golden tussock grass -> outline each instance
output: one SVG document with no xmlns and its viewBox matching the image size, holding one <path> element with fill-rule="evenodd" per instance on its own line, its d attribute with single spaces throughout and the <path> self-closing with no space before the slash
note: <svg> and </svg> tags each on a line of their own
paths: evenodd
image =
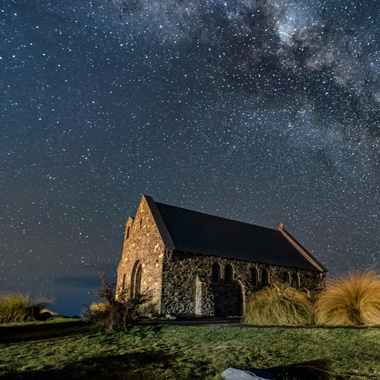
<svg viewBox="0 0 380 380">
<path fill-rule="evenodd" d="M 30 300 L 29 295 L 24 295 L 20 293 L 15 293 L 11 294 L 4 294 L 0 295 L 0 323 L 17 322 L 21 322 L 32 321 L 38 319 L 41 312 L 50 302 L 49 300 L 42 298 L 37 299 L 33 301 Z"/>
<path fill-rule="evenodd" d="M 373 272 L 364 272 L 362 273 L 352 273 L 333 280 L 328 284 L 326 290 L 319 295 L 316 302 L 317 324 L 338 325 L 351 325 L 374 324 L 380 324 L 380 275 Z"/>
<path fill-rule="evenodd" d="M 313 323 L 314 319 L 313 309 L 307 294 L 290 286 L 285 284 L 281 284 L 265 288 L 252 294 L 248 299 L 245 313 L 243 319 L 244 323 L 259 325 L 309 325 Z"/>
</svg>

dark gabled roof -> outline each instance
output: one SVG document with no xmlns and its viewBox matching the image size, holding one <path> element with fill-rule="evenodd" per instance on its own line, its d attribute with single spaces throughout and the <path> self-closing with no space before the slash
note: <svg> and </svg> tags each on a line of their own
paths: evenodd
<svg viewBox="0 0 380 380">
<path fill-rule="evenodd" d="M 156 202 L 149 197 L 156 206 L 174 245 L 175 250 L 242 260 L 315 271 L 327 271 L 324 267 L 283 229 L 276 230 L 219 217 Z"/>
</svg>

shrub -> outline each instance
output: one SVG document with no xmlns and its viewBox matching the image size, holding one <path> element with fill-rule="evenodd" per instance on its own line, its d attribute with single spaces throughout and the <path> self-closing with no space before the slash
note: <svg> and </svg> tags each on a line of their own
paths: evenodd
<svg viewBox="0 0 380 380">
<path fill-rule="evenodd" d="M 128 330 L 135 326 L 142 317 L 143 313 L 142 305 L 143 305 L 152 299 L 147 293 L 137 294 L 133 296 L 130 296 L 128 288 L 118 293 L 116 298 L 114 288 L 116 287 L 108 281 L 106 273 L 102 272 L 100 274 L 102 283 L 101 287 L 97 290 L 96 294 L 105 301 L 102 303 L 95 303 L 88 307 L 86 307 L 82 315 L 82 319 L 91 323 L 94 323 L 102 326 L 109 330 L 113 330 L 117 331 L 124 330 Z"/>
<path fill-rule="evenodd" d="M 253 293 L 248 298 L 245 313 L 243 317 L 243 322 L 246 323 L 260 325 L 305 325 L 314 323 L 314 315 L 312 306 L 307 294 L 304 293 L 286 284 L 274 285 Z"/>
<path fill-rule="evenodd" d="M 365 272 L 363 273 L 351 273 L 346 276 L 332 280 L 327 286 L 326 290 L 320 294 L 316 301 L 317 319 L 317 323 L 321 324 L 338 325 L 380 324 L 380 275 L 373 272 Z"/>
<path fill-rule="evenodd" d="M 39 320 L 43 319 L 41 311 L 51 302 L 44 298 L 40 298 L 33 301 L 30 300 L 29 295 L 24 295 L 20 293 L 15 293 L 13 294 L 6 294 L 0 295 L 0 323 L 19 322 L 25 322 L 30 321 Z"/>
<path fill-rule="evenodd" d="M 41 321 L 45 321 L 51 319 L 56 319 L 58 315 L 58 314 L 49 310 L 45 309 L 42 309 L 37 319 Z"/>
</svg>

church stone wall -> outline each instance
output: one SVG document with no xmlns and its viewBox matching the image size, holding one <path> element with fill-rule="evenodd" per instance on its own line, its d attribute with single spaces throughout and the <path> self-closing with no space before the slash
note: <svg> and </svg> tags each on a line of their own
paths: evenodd
<svg viewBox="0 0 380 380">
<path fill-rule="evenodd" d="M 223 315 L 238 315 L 236 307 L 230 304 L 237 305 L 241 302 L 241 311 L 244 310 L 246 299 L 250 292 L 255 291 L 263 287 L 263 270 L 268 270 L 270 283 L 282 283 L 286 277 L 294 281 L 299 280 L 299 286 L 312 292 L 320 286 L 324 286 L 325 274 L 303 270 L 249 262 L 233 259 L 201 255 L 190 253 L 166 250 L 163 264 L 162 287 L 162 299 L 161 310 L 163 314 L 212 316 L 216 314 Z M 212 267 L 214 263 L 218 263 L 220 267 L 220 283 L 212 283 Z M 233 267 L 233 283 L 226 283 L 224 276 L 225 270 L 227 263 Z M 253 267 L 257 272 L 257 286 L 254 286 L 252 275 Z M 236 292 L 238 288 L 240 295 Z"/>
<path fill-rule="evenodd" d="M 117 272 L 117 288 L 119 292 L 124 287 L 124 289 L 130 289 L 133 278 L 133 269 L 136 265 L 141 264 L 142 271 L 141 276 L 141 292 L 147 291 L 153 296 L 152 301 L 155 305 L 157 312 L 160 312 L 161 302 L 162 274 L 162 267 L 164 255 L 164 245 L 152 214 L 144 197 L 143 196 L 134 219 L 130 217 L 127 222 L 122 257 L 119 264 Z"/>
</svg>

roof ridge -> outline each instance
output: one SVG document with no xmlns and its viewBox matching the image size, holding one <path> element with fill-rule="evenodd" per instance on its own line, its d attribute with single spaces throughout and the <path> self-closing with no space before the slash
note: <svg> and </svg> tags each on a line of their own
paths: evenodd
<svg viewBox="0 0 380 380">
<path fill-rule="evenodd" d="M 251 223 L 241 221 L 233 219 L 223 217 L 198 211 L 172 205 L 165 203 L 153 201 L 157 204 L 183 210 L 188 211 L 195 213 L 213 217 L 213 218 L 217 218 L 223 220 L 236 223 L 244 224 L 249 226 L 253 226 L 264 229 L 277 232 L 277 229 L 275 229 Z"/>
</svg>

